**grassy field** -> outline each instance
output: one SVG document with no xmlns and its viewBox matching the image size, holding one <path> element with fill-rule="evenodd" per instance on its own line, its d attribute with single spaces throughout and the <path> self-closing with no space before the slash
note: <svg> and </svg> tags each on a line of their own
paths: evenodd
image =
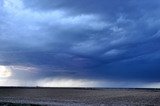
<svg viewBox="0 0 160 106">
<path fill-rule="evenodd" d="M 17 87 L 1 87 L 0 90 L 0 106 L 160 106 L 160 89 L 117 89 L 91 88 L 43 88 L 37 87 L 33 88 Z"/>
</svg>

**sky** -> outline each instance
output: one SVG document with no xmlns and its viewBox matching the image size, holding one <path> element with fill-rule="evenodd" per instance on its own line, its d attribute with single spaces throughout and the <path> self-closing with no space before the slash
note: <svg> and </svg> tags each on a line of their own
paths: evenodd
<svg viewBox="0 0 160 106">
<path fill-rule="evenodd" d="M 0 86 L 32 86 L 55 87 L 122 87 L 145 88 L 160 88 L 160 0 L 78 0 L 4 0 L 0 0 Z"/>
</svg>

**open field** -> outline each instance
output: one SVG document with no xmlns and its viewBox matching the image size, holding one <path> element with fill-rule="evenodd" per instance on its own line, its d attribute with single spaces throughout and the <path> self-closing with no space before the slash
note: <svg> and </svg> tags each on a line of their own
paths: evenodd
<svg viewBox="0 0 160 106">
<path fill-rule="evenodd" d="M 19 87 L 21 88 L 15 87 L 1 87 L 0 90 L 0 105 L 3 106 L 53 106 L 160 106 L 160 89 L 117 89 L 91 88 L 38 88 L 40 87 L 31 88 Z"/>
</svg>

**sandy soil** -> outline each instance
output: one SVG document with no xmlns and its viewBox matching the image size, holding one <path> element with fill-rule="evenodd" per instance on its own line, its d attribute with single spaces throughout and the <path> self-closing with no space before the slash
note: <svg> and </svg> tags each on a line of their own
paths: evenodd
<svg viewBox="0 0 160 106">
<path fill-rule="evenodd" d="M 102 89 L 80 88 L 82 89 L 74 88 L 25 88 L 11 88 L 7 87 L 9 88 L 0 88 L 0 105 L 4 104 L 6 104 L 2 106 L 9 106 L 9 103 L 31 104 L 34 105 L 32 104 L 51 106 L 160 106 L 160 89 Z M 28 106 L 32 106 L 30 105 L 25 105 Z"/>
</svg>

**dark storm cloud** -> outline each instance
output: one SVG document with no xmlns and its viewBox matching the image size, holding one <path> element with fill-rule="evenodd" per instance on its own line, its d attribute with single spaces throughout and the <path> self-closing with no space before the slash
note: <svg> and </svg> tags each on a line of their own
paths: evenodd
<svg viewBox="0 0 160 106">
<path fill-rule="evenodd" d="M 160 50 L 160 13 L 159 15 L 160 7 L 159 8 L 160 2 L 156 0 L 149 1 L 151 0 L 142 1 L 134 0 L 100 0 L 102 1 L 94 0 L 83 0 L 79 1 L 71 0 L 47 0 L 43 1 L 39 0 L 30 1 L 26 0 L 4 0 L 2 4 L 0 1 L 0 11 L 2 15 L 0 17 L 0 56 L 1 60 L 0 61 L 1 65 L 11 65 L 32 66 L 38 68 L 39 72 L 38 77 L 65 76 L 84 78 L 102 79 L 119 80 L 119 79 L 124 80 L 159 81 L 160 68 L 158 65 L 160 62 L 159 48 Z"/>
</svg>

